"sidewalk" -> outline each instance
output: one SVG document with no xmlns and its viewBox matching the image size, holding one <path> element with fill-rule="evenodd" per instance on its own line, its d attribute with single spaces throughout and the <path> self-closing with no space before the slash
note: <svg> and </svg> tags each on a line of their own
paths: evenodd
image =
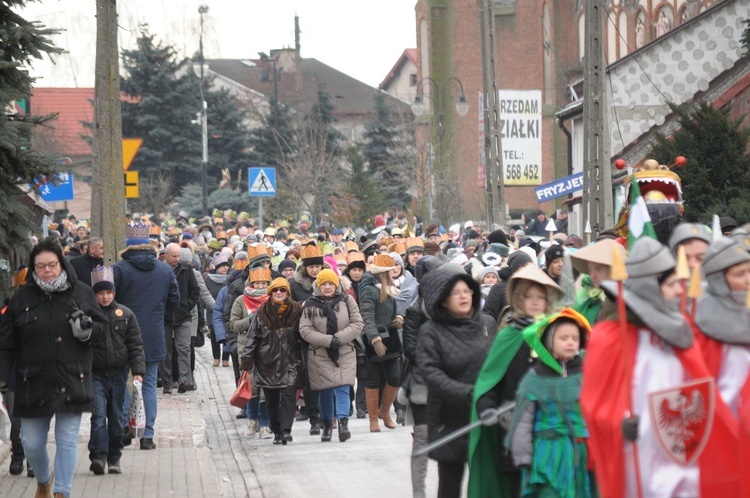
<svg viewBox="0 0 750 498">
<path fill-rule="evenodd" d="M 78 463 L 72 487 L 72 497 L 167 497 L 172 496 L 197 497 L 220 496 L 219 487 L 206 437 L 206 424 L 201 413 L 204 394 L 199 386 L 199 391 L 183 394 L 174 394 L 165 396 L 158 390 L 158 416 L 155 426 L 157 450 L 141 451 L 137 441 L 124 449 L 121 461 L 123 474 L 96 476 L 89 470 L 88 445 L 90 426 L 90 414 L 83 415 L 79 439 Z M 3 444 L 0 448 L 0 496 L 15 497 L 33 497 L 36 490 L 36 480 L 25 476 L 25 472 L 19 477 L 9 475 L 9 446 Z M 54 430 L 51 428 L 49 450 L 51 462 L 54 458 Z M 203 360 L 196 358 L 196 375 L 205 368 Z"/>
<path fill-rule="evenodd" d="M 309 422 L 296 422 L 293 427 L 294 442 L 287 446 L 273 446 L 271 439 L 244 438 L 247 421 L 235 419 L 238 410 L 227 403 L 234 390 L 233 368 L 212 367 L 211 349 L 209 344 L 196 351 L 195 380 L 199 389 L 185 394 L 162 395 L 159 388 L 158 416 L 155 427 L 157 450 L 139 451 L 137 442 L 124 449 L 121 461 L 124 474 L 95 476 L 88 469 L 89 414 L 84 414 L 79 439 L 78 463 L 71 495 L 76 498 L 165 497 L 230 497 L 281 498 L 301 496 L 330 498 L 356 496 L 363 498 L 411 496 L 410 458 L 412 439 L 410 426 L 370 434 L 368 419 L 350 419 L 351 440 L 343 444 L 338 442 L 335 434 L 332 443 L 321 443 L 320 436 L 309 436 Z M 8 475 L 9 446 L 0 446 L 0 497 L 34 497 L 36 481 L 23 475 L 17 477 Z M 427 496 L 436 496 L 437 466 L 431 461 L 427 482 Z M 54 458 L 53 431 L 50 435 L 50 458 Z"/>
</svg>

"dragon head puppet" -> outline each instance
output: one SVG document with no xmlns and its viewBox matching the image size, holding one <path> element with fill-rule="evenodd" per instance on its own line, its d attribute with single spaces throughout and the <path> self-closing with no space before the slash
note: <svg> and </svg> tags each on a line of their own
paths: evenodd
<svg viewBox="0 0 750 498">
<path fill-rule="evenodd" d="M 684 209 L 681 180 L 679 176 L 666 165 L 660 165 L 655 159 L 649 159 L 644 162 L 642 167 L 635 170 L 632 176 L 628 178 L 625 184 L 626 191 L 625 200 L 615 230 L 620 237 L 628 238 L 628 221 L 630 209 L 631 187 L 631 180 L 634 176 L 647 207 L 650 218 L 658 239 L 661 243 L 666 245 L 675 226 L 680 223 Z M 680 167 L 684 164 L 684 158 L 678 158 L 674 165 Z"/>
</svg>

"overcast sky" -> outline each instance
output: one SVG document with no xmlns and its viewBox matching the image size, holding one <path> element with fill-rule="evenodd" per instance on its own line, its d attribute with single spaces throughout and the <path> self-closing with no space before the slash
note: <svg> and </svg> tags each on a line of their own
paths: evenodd
<svg viewBox="0 0 750 498">
<path fill-rule="evenodd" d="M 416 48 L 414 5 L 417 0 L 380 0 L 374 3 L 354 0 L 120 0 L 118 4 L 120 47 L 132 47 L 139 34 L 139 24 L 148 23 L 150 32 L 165 43 L 174 45 L 183 56 L 198 52 L 200 25 L 198 9 L 202 2 L 210 7 L 205 19 L 204 50 L 206 58 L 256 58 L 258 53 L 294 45 L 294 13 L 300 16 L 302 56 L 319 60 L 374 87 L 382 81 L 405 48 Z M 55 38 L 55 43 L 69 53 L 54 58 L 54 65 L 47 60 L 33 63 L 32 74 L 41 78 L 36 84 L 43 87 L 92 87 L 94 83 L 95 44 L 96 36 L 95 0 L 42 0 L 29 3 L 22 13 L 27 20 L 38 20 L 51 27 L 64 28 L 65 32 Z"/>
</svg>

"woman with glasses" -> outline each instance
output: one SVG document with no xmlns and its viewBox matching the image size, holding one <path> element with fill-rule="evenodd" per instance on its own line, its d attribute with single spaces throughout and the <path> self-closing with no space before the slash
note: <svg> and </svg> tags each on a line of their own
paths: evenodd
<svg viewBox="0 0 750 498">
<path fill-rule="evenodd" d="M 420 327 L 416 353 L 418 370 L 427 388 L 427 422 L 429 443 L 434 441 L 468 424 L 471 410 L 471 397 L 475 382 L 481 366 L 496 334 L 497 328 L 493 318 L 481 312 L 480 302 L 481 296 L 479 284 L 457 264 L 448 263 L 422 277 L 420 286 L 425 310 L 430 320 Z M 459 497 L 466 459 L 468 438 L 463 436 L 430 452 L 430 458 L 437 461 L 439 478 L 438 496 L 442 498 Z"/>
<path fill-rule="evenodd" d="M 252 321 L 241 357 L 241 369 L 252 373 L 254 386 L 263 388 L 270 421 L 270 427 L 274 435 L 273 444 L 285 445 L 293 440 L 291 434 L 296 404 L 296 390 L 304 385 L 304 372 L 300 345 L 299 326 L 302 306 L 291 299 L 290 286 L 286 278 L 276 278 L 266 290 L 270 299 L 261 305 Z"/>
<path fill-rule="evenodd" d="M 78 282 L 75 272 L 63 255 L 62 247 L 55 241 L 48 239 L 32 248 L 26 282 L 12 297 L 0 326 L 0 388 L 7 386 L 12 366 L 16 366 L 16 383 L 14 413 L 22 422 L 22 443 L 29 465 L 34 469 L 37 482 L 36 496 L 49 496 L 53 493 L 69 496 L 77 463 L 77 447 L 82 412 L 90 412 L 92 408 L 93 388 L 91 375 L 92 355 L 91 342 L 100 342 L 108 331 L 108 324 L 97 303 L 91 288 Z M 55 419 L 55 451 L 54 473 L 50 467 L 47 445 L 48 434 L 53 415 Z"/>
<path fill-rule="evenodd" d="M 473 403 L 472 419 L 487 418 L 493 409 L 506 407 L 515 401 L 518 386 L 535 361 L 531 348 L 523 339 L 523 330 L 557 309 L 564 292 L 544 271 L 533 265 L 525 265 L 510 278 L 507 289 L 510 311 L 503 328 L 499 331 L 486 358 L 473 393 Z M 470 433 L 469 458 L 469 496 L 521 496 L 521 471 L 514 466 L 512 455 L 502 444 L 512 417 L 510 409 L 498 424 L 496 419 L 488 420 L 488 425 Z"/>
</svg>

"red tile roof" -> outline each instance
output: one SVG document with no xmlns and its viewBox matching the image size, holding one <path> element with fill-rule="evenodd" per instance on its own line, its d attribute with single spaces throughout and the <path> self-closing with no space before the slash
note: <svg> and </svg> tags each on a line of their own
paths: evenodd
<svg viewBox="0 0 750 498">
<path fill-rule="evenodd" d="M 90 145 L 80 136 L 90 134 L 90 130 L 85 129 L 82 122 L 93 122 L 94 118 L 94 88 L 34 88 L 30 102 L 30 112 L 35 115 L 59 114 L 57 118 L 48 124 L 53 128 L 52 137 L 55 143 L 55 151 L 62 156 L 91 156 L 92 152 Z"/>
</svg>

